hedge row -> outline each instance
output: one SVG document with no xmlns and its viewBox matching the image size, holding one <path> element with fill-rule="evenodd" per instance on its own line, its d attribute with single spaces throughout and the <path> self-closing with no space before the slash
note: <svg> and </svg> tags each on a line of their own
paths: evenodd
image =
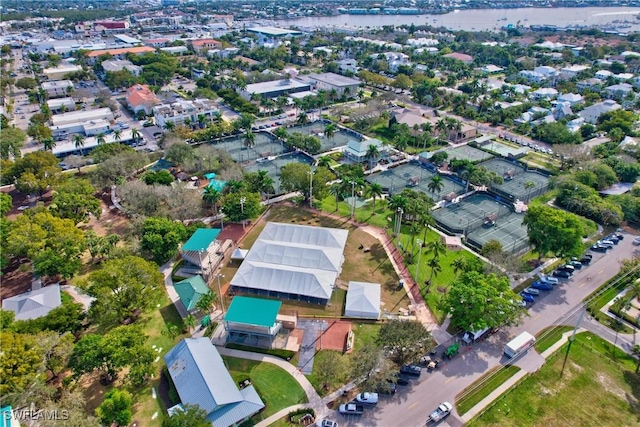
<svg viewBox="0 0 640 427">
<path fill-rule="evenodd" d="M 227 343 L 226 348 L 234 349 L 253 352 L 271 355 L 277 357 L 281 358 L 288 361 L 295 355 L 295 352 L 290 350 L 276 349 L 269 349 L 253 347 L 235 343 Z"/>
</svg>

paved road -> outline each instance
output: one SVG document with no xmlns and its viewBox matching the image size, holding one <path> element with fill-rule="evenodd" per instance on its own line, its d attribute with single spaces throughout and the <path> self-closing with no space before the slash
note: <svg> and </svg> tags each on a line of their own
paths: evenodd
<svg viewBox="0 0 640 427">
<path fill-rule="evenodd" d="M 522 325 L 497 332 L 484 341 L 471 347 L 462 347 L 460 355 L 438 368 L 435 372 L 429 373 L 424 370 L 419 380 L 409 387 L 400 387 L 396 396 L 381 401 L 375 409 L 367 411 L 361 419 L 348 419 L 338 416 L 341 425 L 415 426 L 424 425 L 429 412 L 443 401 L 454 402 L 457 395 L 491 368 L 504 364 L 506 360 L 502 355 L 504 344 L 519 333 L 526 331 L 535 334 L 554 324 L 563 323 L 576 312 L 583 298 L 591 293 L 619 271 L 619 264 L 622 259 L 629 258 L 637 248 L 632 245 L 633 236 L 626 235 L 624 240 L 606 255 L 595 253 L 591 265 L 576 272 L 573 279 L 559 285 L 552 292 L 541 295 L 529 310 L 529 317 L 525 318 Z M 531 351 L 516 364 L 529 371 L 535 370 L 541 361 L 538 354 Z M 439 425 L 460 426 L 463 422 L 454 415 Z"/>
</svg>

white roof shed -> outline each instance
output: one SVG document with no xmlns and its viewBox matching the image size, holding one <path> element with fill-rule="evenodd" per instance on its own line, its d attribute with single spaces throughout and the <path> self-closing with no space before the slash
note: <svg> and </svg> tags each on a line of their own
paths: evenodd
<svg viewBox="0 0 640 427">
<path fill-rule="evenodd" d="M 345 316 L 348 317 L 374 319 L 378 319 L 380 316 L 381 293 L 380 284 L 369 283 L 365 282 L 357 282 L 351 281 L 347 292 L 345 308 Z"/>
</svg>

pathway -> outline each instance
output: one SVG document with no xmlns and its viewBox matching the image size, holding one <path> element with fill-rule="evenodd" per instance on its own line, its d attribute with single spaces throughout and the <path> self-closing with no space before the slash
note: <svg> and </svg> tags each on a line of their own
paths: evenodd
<svg viewBox="0 0 640 427">
<path fill-rule="evenodd" d="M 182 319 L 186 318 L 188 314 L 185 307 L 181 302 L 179 304 L 180 299 L 174 287 L 173 288 L 172 274 L 174 263 L 173 261 L 169 261 L 160 267 L 160 272 L 163 273 L 166 292 L 179 313 Z"/>
</svg>

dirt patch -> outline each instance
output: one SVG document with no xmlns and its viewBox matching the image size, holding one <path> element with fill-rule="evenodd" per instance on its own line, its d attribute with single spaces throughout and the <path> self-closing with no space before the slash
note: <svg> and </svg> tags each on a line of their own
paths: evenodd
<svg viewBox="0 0 640 427">
<path fill-rule="evenodd" d="M 105 193 L 100 199 L 101 209 L 101 213 L 100 220 L 92 216 L 84 228 L 93 230 L 97 235 L 102 236 L 110 234 L 117 234 L 124 238 L 128 233 L 131 223 L 127 217 L 116 209 L 111 207 L 110 195 Z"/>
<path fill-rule="evenodd" d="M 4 269 L 2 271 L 2 286 L 0 286 L 0 300 L 3 300 L 7 298 L 27 292 L 31 290 L 32 280 L 32 270 L 30 262 L 16 258 L 12 258 L 9 265 Z"/>
<path fill-rule="evenodd" d="M 596 377 L 598 381 L 606 391 L 613 394 L 621 399 L 626 399 L 627 394 L 624 390 L 617 386 L 611 378 L 606 375 L 599 373 Z"/>
<path fill-rule="evenodd" d="M 332 321 L 324 332 L 316 342 L 316 350 L 334 350 L 344 352 L 346 348 L 347 336 L 351 328 L 351 322 L 347 321 Z"/>
<path fill-rule="evenodd" d="M 228 223 L 224 223 L 224 230 L 222 230 L 218 238 L 220 241 L 224 241 L 228 239 L 232 240 L 236 245 L 240 241 L 248 227 L 245 227 L 245 230 L 243 230 L 242 224 Z"/>
</svg>

